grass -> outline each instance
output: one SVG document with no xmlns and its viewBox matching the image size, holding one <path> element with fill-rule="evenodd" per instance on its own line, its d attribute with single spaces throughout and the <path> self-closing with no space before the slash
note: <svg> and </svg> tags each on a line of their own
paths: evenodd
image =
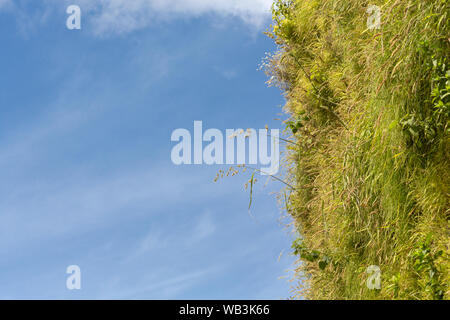
<svg viewBox="0 0 450 320">
<path fill-rule="evenodd" d="M 450 52 L 449 3 L 442 0 L 410 1 L 302 0 L 294 1 L 276 0 L 273 9 L 274 24 L 268 34 L 279 46 L 279 51 L 269 57 L 270 84 L 280 86 L 287 100 L 285 110 L 289 117 L 285 127 L 292 135 L 284 165 L 288 168 L 286 182 L 295 189 L 288 188 L 285 206 L 295 222 L 295 226 L 301 236 L 293 243 L 293 250 L 299 257 L 297 275 L 302 285 L 295 290 L 294 296 L 310 299 L 446 299 L 450 297 L 449 246 L 450 147 L 449 143 L 450 89 Z M 379 5 L 382 13 L 380 29 L 368 30 L 367 23 L 369 5 Z M 370 265 L 380 266 L 381 274 L 381 289 L 369 289 L 366 283 L 369 276 L 366 271 Z"/>
</svg>

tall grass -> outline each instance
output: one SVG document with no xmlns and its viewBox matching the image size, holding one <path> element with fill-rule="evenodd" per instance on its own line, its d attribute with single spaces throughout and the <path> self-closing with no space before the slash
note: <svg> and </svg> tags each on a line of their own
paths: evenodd
<svg viewBox="0 0 450 320">
<path fill-rule="evenodd" d="M 290 144 L 286 164 L 289 173 L 285 180 L 295 188 L 286 199 L 286 206 L 301 236 L 292 246 L 300 259 L 297 271 L 304 285 L 296 294 L 311 299 L 448 299 L 450 295 L 449 249 L 450 142 L 449 138 L 450 94 L 450 52 L 449 3 L 444 0 L 363 1 L 349 0 L 276 0 L 273 9 L 274 25 L 268 34 L 279 45 L 280 51 L 270 57 L 270 83 L 282 87 L 287 100 L 285 109 L 290 118 L 286 123 L 296 144 Z M 381 290 L 371 290 L 366 285 L 369 265 L 379 265 L 382 276 Z M 368 5 L 380 6 L 382 14 L 380 30 L 367 29 Z"/>
</svg>

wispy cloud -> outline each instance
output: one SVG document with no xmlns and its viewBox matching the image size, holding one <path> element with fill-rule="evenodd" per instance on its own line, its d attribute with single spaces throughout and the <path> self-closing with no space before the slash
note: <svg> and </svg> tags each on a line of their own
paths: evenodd
<svg viewBox="0 0 450 320">
<path fill-rule="evenodd" d="M 125 283 L 119 278 L 115 278 L 109 283 L 105 287 L 104 291 L 99 294 L 99 299 L 132 299 L 138 296 L 156 297 L 166 299 L 173 299 L 183 291 L 196 285 L 206 277 L 216 274 L 223 268 L 214 266 L 207 268 L 181 274 L 170 274 L 170 272 L 164 272 L 164 274 L 158 274 L 158 276 L 152 276 L 141 280 L 141 284 L 137 287 L 131 287 Z"/>
<path fill-rule="evenodd" d="M 11 5 L 11 0 L 0 0 L 0 9 L 9 5 Z"/>
<path fill-rule="evenodd" d="M 194 18 L 206 15 L 215 15 L 222 18 L 233 17 L 237 17 L 250 26 L 260 28 L 270 16 L 270 11 L 272 0 L 157 0 L 79 0 L 78 2 L 82 9 L 83 13 L 87 13 L 90 17 L 95 34 L 99 35 L 110 34 L 122 34 L 147 27 L 157 22 L 184 19 Z"/>
<path fill-rule="evenodd" d="M 203 216 L 201 216 L 194 229 L 193 236 L 192 240 L 195 242 L 201 241 L 212 235 L 216 231 L 216 227 L 210 213 L 206 212 Z"/>
<path fill-rule="evenodd" d="M 219 67 L 214 67 L 214 70 L 227 80 L 231 80 L 237 77 L 238 76 L 238 72 L 234 69 L 227 69 Z"/>
</svg>

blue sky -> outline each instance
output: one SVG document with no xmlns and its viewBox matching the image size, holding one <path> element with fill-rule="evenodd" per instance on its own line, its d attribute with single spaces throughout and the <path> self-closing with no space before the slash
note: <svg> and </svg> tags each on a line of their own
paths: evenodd
<svg viewBox="0 0 450 320">
<path fill-rule="evenodd" d="M 279 90 L 265 86 L 266 76 L 257 69 L 266 52 L 275 50 L 273 42 L 261 34 L 269 23 L 270 0 L 215 1 L 197 0 L 138 0 L 22 1 L 0 0 L 0 298 L 47 299 L 280 299 L 290 297 L 289 271 L 295 262 L 289 250 L 293 235 L 280 222 L 281 214 L 274 193 L 283 187 L 273 181 L 264 186 L 265 178 L 255 191 L 251 216 L 247 211 L 249 196 L 242 186 L 250 175 L 244 174 L 214 182 L 219 166 L 175 166 L 170 159 L 172 131 L 178 128 L 193 130 L 193 120 L 202 120 L 205 128 L 249 128 L 280 127 L 279 116 L 283 100 Z M 82 12 L 82 30 L 66 29 L 66 7 L 70 4 L 80 5 Z M 66 290 L 66 267 L 73 264 L 81 266 L 82 290 Z"/>
</svg>

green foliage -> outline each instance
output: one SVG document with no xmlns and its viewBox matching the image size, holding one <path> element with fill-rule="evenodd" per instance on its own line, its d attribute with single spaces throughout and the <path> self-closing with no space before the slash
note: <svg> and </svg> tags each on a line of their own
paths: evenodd
<svg viewBox="0 0 450 320">
<path fill-rule="evenodd" d="M 442 134 L 448 134 L 448 123 L 450 116 L 450 68 L 448 68 L 445 57 L 440 57 L 439 60 L 433 59 L 437 56 L 426 51 L 430 56 L 430 62 L 426 65 L 430 71 L 431 85 L 431 89 L 430 100 L 425 101 L 430 111 L 424 115 L 423 112 L 415 112 L 405 115 L 400 122 L 403 130 L 407 137 L 409 145 L 414 146 L 418 152 L 424 155 L 429 155 L 434 146 L 438 145 L 438 141 L 442 138 Z"/>
<path fill-rule="evenodd" d="M 304 260 L 312 263 L 316 263 L 317 261 L 317 264 L 320 270 L 324 270 L 328 265 L 331 261 L 331 259 L 327 256 L 323 254 L 316 250 L 312 250 L 307 248 L 308 247 L 304 245 L 302 240 L 298 239 L 297 240 L 293 242 L 292 248 L 294 254 L 299 256 L 300 258 Z"/>
<path fill-rule="evenodd" d="M 432 252 L 431 241 L 432 237 L 431 234 L 422 242 L 418 246 L 412 253 L 411 256 L 412 257 L 414 270 L 416 271 L 420 278 L 424 278 L 427 280 L 423 286 L 425 291 L 429 292 L 433 299 L 442 300 L 444 297 L 444 288 L 439 279 L 439 272 L 435 262 L 437 260 L 443 255 L 443 250 L 434 253 Z"/>
<path fill-rule="evenodd" d="M 300 111 L 295 120 L 291 121 L 287 121 L 286 124 L 291 130 L 293 134 L 295 134 L 306 124 L 304 123 L 310 120 L 310 119 L 306 114 L 305 116 L 305 111 Z"/>
<path fill-rule="evenodd" d="M 417 0 L 401 1 L 378 0 L 373 2 L 353 0 L 276 0 L 273 7 L 273 25 L 267 34 L 278 44 L 279 51 L 268 57 L 270 82 L 281 88 L 287 101 L 285 110 L 289 118 L 285 123 L 292 135 L 285 164 L 288 174 L 283 180 L 290 187 L 283 191 L 285 205 L 302 237 L 293 244 L 294 253 L 299 257 L 298 276 L 305 290 L 296 294 L 309 299 L 448 299 L 450 295 L 449 231 L 450 227 L 450 92 L 450 40 L 450 8 L 447 1 L 439 0 L 421 1 Z M 370 290 L 366 285 L 366 268 L 372 265 L 380 266 L 383 284 L 380 290 Z M 382 13 L 381 29 L 372 31 L 367 28 L 367 7 L 372 4 L 380 6 Z"/>
<path fill-rule="evenodd" d="M 272 17 L 275 24 L 273 27 L 273 33 L 284 38 L 289 39 L 291 38 L 295 30 L 295 26 L 292 20 L 292 7 L 296 4 L 291 0 L 276 0 L 272 7 L 273 16 Z"/>
</svg>

